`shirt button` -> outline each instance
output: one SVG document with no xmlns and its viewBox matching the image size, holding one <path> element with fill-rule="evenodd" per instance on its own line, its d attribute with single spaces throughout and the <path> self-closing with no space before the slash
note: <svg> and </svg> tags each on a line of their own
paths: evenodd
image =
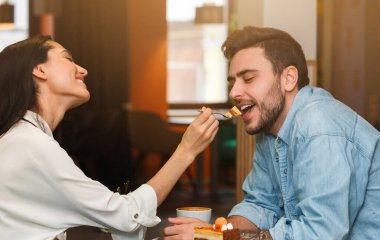
<svg viewBox="0 0 380 240">
<path fill-rule="evenodd" d="M 287 169 L 284 169 L 284 174 L 287 174 Z"/>
<path fill-rule="evenodd" d="M 135 220 L 136 219 L 140 216 L 139 215 L 137 212 L 134 216 Z"/>
</svg>

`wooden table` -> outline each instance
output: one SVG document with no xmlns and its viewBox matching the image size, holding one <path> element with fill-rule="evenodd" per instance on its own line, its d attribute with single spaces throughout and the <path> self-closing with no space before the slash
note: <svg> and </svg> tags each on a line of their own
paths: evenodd
<svg viewBox="0 0 380 240">
<path fill-rule="evenodd" d="M 241 231 L 240 236 L 240 240 L 259 240 L 259 234 L 257 233 L 246 231 Z"/>
</svg>

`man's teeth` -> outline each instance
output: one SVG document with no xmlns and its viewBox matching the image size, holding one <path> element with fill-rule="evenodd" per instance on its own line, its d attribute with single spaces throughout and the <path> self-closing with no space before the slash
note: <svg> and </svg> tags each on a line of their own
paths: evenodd
<svg viewBox="0 0 380 240">
<path fill-rule="evenodd" d="M 80 79 L 75 79 L 79 82 L 84 83 L 84 81 Z"/>
<path fill-rule="evenodd" d="M 241 107 L 241 109 L 242 111 L 246 110 L 254 105 L 245 105 Z"/>
</svg>

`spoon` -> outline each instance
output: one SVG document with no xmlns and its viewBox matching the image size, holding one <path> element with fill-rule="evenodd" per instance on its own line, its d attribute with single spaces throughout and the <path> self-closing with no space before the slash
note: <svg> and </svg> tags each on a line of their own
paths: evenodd
<svg viewBox="0 0 380 240">
<path fill-rule="evenodd" d="M 216 115 L 220 115 L 224 117 L 224 118 L 231 119 L 231 118 L 240 116 L 242 114 L 239 109 L 235 106 L 232 108 L 226 113 L 225 114 L 217 112 L 212 112 L 212 114 Z M 202 112 L 202 110 L 199 110 L 199 112 Z"/>
<path fill-rule="evenodd" d="M 225 114 L 217 112 L 212 112 L 213 115 L 219 115 L 223 117 L 228 119 L 232 118 L 232 115 L 231 116 L 231 117 L 230 117 Z M 199 110 L 197 111 L 202 113 L 204 111 L 201 110 Z"/>
</svg>

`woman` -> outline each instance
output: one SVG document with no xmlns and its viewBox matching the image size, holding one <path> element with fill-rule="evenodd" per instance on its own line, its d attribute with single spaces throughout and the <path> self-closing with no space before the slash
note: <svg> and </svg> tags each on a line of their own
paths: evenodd
<svg viewBox="0 0 380 240">
<path fill-rule="evenodd" d="M 9 46 L 0 53 L 0 228 L 0 239 L 53 239 L 57 236 L 64 237 L 63 232 L 68 228 L 81 225 L 109 228 L 114 239 L 143 239 L 146 228 L 155 225 L 161 221 L 156 215 L 156 207 L 161 204 L 183 172 L 201 151 L 213 140 L 218 128 L 218 123 L 212 115 L 210 109 L 204 108 L 203 113 L 198 116 L 185 132 L 181 142 L 172 156 L 154 177 L 134 191 L 126 195 L 121 195 L 110 191 L 103 185 L 86 177 L 67 154 L 53 138 L 52 133 L 64 116 L 66 111 L 89 100 L 90 96 L 84 81 L 87 74 L 87 70 L 75 64 L 71 55 L 62 45 L 45 36 L 36 36 Z"/>
</svg>

